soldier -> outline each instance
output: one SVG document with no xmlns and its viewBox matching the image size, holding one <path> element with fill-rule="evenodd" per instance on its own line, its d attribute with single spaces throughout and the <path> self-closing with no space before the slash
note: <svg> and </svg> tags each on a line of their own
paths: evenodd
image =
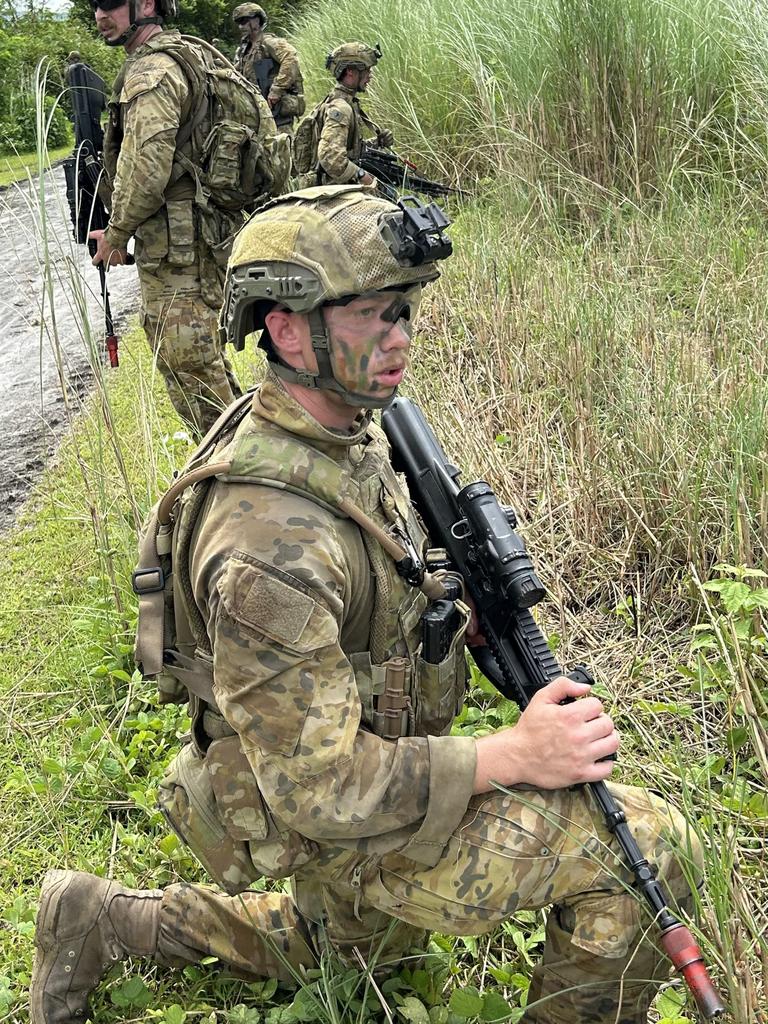
<svg viewBox="0 0 768 1024">
<path fill-rule="evenodd" d="M 180 126 L 191 125 L 201 101 L 172 52 L 182 50 L 205 78 L 202 53 L 195 45 L 182 42 L 179 32 L 163 28 L 165 17 L 175 14 L 175 0 L 101 0 L 94 10 L 97 29 L 108 46 L 123 46 L 129 56 L 115 82 L 104 146 L 106 185 L 105 204 L 111 210 L 108 227 L 91 235 L 99 241 L 93 261 L 109 267 L 125 263 L 129 238 L 135 237 L 135 255 L 142 297 L 142 323 L 176 411 L 195 434 L 202 434 L 241 390 L 216 335 L 216 315 L 221 303 L 220 254 L 224 241 L 242 222 L 242 215 L 220 216 L 214 225 L 210 217 L 204 226 L 201 211 L 195 203 L 195 179 L 178 161 L 191 155 L 190 134 L 182 145 Z M 270 119 L 265 117 L 262 132 L 275 131 Z"/>
<path fill-rule="evenodd" d="M 281 131 L 292 132 L 294 119 L 304 113 L 303 81 L 296 49 L 283 38 L 264 31 L 267 24 L 267 15 L 263 8 L 253 3 L 245 3 L 237 6 L 231 15 L 241 31 L 242 40 L 236 52 L 234 61 L 236 68 L 258 87 L 272 110 L 276 124 Z"/>
<path fill-rule="evenodd" d="M 250 978 L 299 976 L 329 945 L 347 963 L 391 964 L 425 940 L 425 929 L 470 936 L 487 932 L 520 909 L 551 905 L 544 958 L 534 971 L 525 1024 L 640 1024 L 668 964 L 656 947 L 614 839 L 577 786 L 610 776 L 619 740 L 612 721 L 587 686 L 562 677 L 538 692 L 515 726 L 481 738 L 449 735 L 465 689 L 464 643 L 472 616 L 465 604 L 449 653 L 438 666 L 420 659 L 420 620 L 428 599 L 401 578 L 376 536 L 376 528 L 407 536 L 422 552 L 426 539 L 389 461 L 386 439 L 369 412 L 391 402 L 408 366 L 412 327 L 423 287 L 438 276 L 435 254 L 406 212 L 364 187 L 313 188 L 279 198 L 252 217 L 234 243 L 221 322 L 234 343 L 257 330 L 270 367 L 262 387 L 232 408 L 192 461 L 194 487 L 175 484 L 174 572 L 178 648 L 164 669 L 183 678 L 192 696 L 192 740 L 177 757 L 161 788 L 164 813 L 220 885 L 235 896 L 185 882 L 146 892 L 74 871 L 50 871 L 43 884 L 31 994 L 32 1024 L 72 1024 L 87 1013 L 87 997 L 112 962 L 133 955 L 181 966 L 211 955 Z M 692 905 L 680 860 L 696 875 L 701 857 L 679 814 L 646 790 L 612 786 L 644 850 L 655 859 L 665 885 L 684 908 Z M 151 581 L 159 576 L 154 526 L 145 534 L 137 654 L 146 671 L 162 655 L 164 595 Z M 293 878 L 292 895 L 244 890 L 261 875 Z M 510 796 L 496 790 L 490 780 L 517 787 Z"/>
<path fill-rule="evenodd" d="M 308 117 L 317 117 L 318 131 L 315 183 L 350 183 L 372 184 L 375 178 L 358 164 L 363 148 L 363 127 L 375 134 L 378 146 L 391 147 L 395 138 L 390 130 L 381 128 L 362 110 L 357 94 L 365 91 L 372 77 L 373 69 L 383 55 L 378 44 L 372 47 L 359 42 L 348 42 L 338 47 L 327 57 L 326 66 L 331 72 L 338 84 Z"/>
</svg>

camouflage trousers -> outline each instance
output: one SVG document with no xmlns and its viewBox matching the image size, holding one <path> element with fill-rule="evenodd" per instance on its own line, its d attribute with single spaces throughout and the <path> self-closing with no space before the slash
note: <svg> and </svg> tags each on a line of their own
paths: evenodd
<svg viewBox="0 0 768 1024">
<path fill-rule="evenodd" d="M 150 270 L 138 263 L 142 300 L 142 324 L 173 405 L 179 415 L 196 436 L 203 435 L 215 421 L 221 410 L 242 393 L 230 365 L 217 339 L 217 313 L 203 299 L 197 265 L 179 267 L 162 260 Z"/>
<path fill-rule="evenodd" d="M 343 960 L 355 964 L 355 948 L 373 966 L 397 962 L 414 947 L 423 947 L 426 931 L 460 935 L 484 934 L 522 909 L 539 909 L 550 905 L 543 956 L 533 974 L 524 1024 L 645 1024 L 652 995 L 669 973 L 669 964 L 654 941 L 654 926 L 641 902 L 629 889 L 631 879 L 614 840 L 583 789 L 548 792 L 525 789 L 510 795 L 496 793 L 477 796 L 434 867 L 424 867 L 396 853 L 374 857 L 338 847 L 321 847 L 319 857 L 294 880 L 294 900 L 284 894 L 247 892 L 232 898 L 205 886 L 184 884 L 167 887 L 162 900 L 158 959 L 171 964 L 184 964 L 212 954 L 248 977 L 289 977 L 301 966 L 314 966 L 325 937 Z M 611 789 L 626 813 L 641 850 L 659 867 L 659 875 L 674 903 L 690 912 L 692 900 L 687 878 L 699 879 L 701 849 L 678 812 L 647 791 L 612 784 Z"/>
</svg>

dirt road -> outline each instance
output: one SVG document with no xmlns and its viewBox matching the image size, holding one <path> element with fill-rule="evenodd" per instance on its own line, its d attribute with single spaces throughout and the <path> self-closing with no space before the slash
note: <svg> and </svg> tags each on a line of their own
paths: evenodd
<svg viewBox="0 0 768 1024">
<path fill-rule="evenodd" d="M 94 347 L 100 351 L 104 325 L 98 271 L 91 266 L 86 248 L 73 243 L 66 199 L 63 170 L 60 166 L 44 176 L 43 181 L 11 187 L 0 193 L 0 386 L 5 394 L 0 409 L 0 532 L 6 530 L 66 428 L 65 389 L 74 400 L 86 392 L 92 379 L 89 331 L 83 324 L 82 306 L 86 308 Z M 138 309 L 138 285 L 134 267 L 112 269 L 108 276 L 112 308 L 117 328 Z"/>
</svg>

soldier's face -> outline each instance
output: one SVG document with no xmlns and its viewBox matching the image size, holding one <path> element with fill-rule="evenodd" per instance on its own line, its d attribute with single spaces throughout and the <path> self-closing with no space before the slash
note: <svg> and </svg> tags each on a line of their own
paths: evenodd
<svg viewBox="0 0 768 1024">
<path fill-rule="evenodd" d="M 324 307 L 324 317 L 331 338 L 330 355 L 335 378 L 346 390 L 375 398 L 383 398 L 392 394 L 402 381 L 407 369 L 412 330 L 411 326 L 420 298 L 420 285 L 405 292 L 376 292 L 357 298 L 345 305 L 333 305 Z"/>
<path fill-rule="evenodd" d="M 129 6 L 126 0 L 116 3 L 112 0 L 92 0 L 96 25 L 98 31 L 106 41 L 117 39 L 123 33 L 128 29 L 131 23 Z"/>
<path fill-rule="evenodd" d="M 240 31 L 242 38 L 246 38 L 252 34 L 258 32 L 261 26 L 260 20 L 257 18 L 244 18 L 238 20 L 236 23 Z"/>
</svg>

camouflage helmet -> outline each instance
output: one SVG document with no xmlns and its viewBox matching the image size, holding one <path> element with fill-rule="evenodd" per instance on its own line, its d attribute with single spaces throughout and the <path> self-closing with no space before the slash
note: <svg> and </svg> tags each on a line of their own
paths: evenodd
<svg viewBox="0 0 768 1024">
<path fill-rule="evenodd" d="M 351 68 L 364 70 L 373 68 L 382 57 L 382 53 L 379 42 L 373 48 L 361 42 L 354 41 L 341 44 L 326 57 L 326 67 L 338 81 L 346 69 Z"/>
<path fill-rule="evenodd" d="M 241 3 L 232 11 L 232 19 L 236 22 L 243 19 L 258 18 L 262 27 L 266 26 L 267 20 L 267 15 L 264 9 L 260 6 L 254 3 Z"/>
<path fill-rule="evenodd" d="M 369 398 L 346 391 L 334 377 L 330 355 L 331 343 L 321 306 L 382 290 L 406 291 L 438 278 L 437 261 L 451 254 L 451 243 L 443 230 L 451 223 L 436 204 L 425 206 L 412 196 L 404 198 L 396 205 L 378 194 L 374 188 L 354 184 L 311 187 L 279 197 L 257 211 L 236 236 L 229 262 L 219 328 L 222 342 L 229 341 L 242 350 L 246 335 L 261 330 L 260 346 L 264 348 L 276 374 L 307 387 L 337 391 L 352 405 L 376 405 Z M 278 358 L 265 327 L 265 316 L 276 303 L 296 313 L 307 313 L 319 372 L 298 371 L 284 365 Z"/>
</svg>

